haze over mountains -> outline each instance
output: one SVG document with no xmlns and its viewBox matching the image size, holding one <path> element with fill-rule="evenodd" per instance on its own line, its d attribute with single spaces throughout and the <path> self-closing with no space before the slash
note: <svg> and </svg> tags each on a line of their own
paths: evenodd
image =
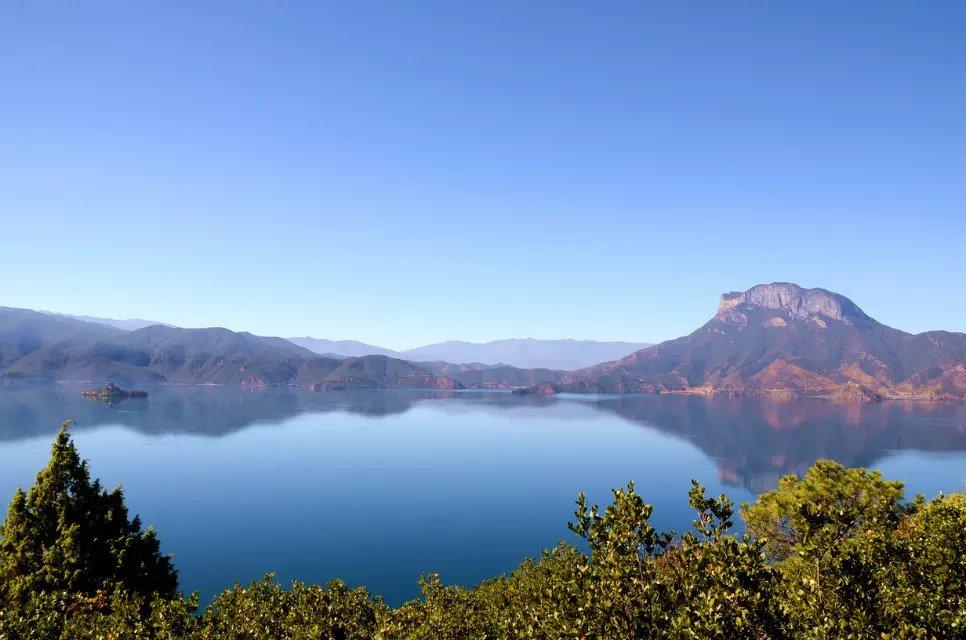
<svg viewBox="0 0 966 640">
<path fill-rule="evenodd" d="M 520 368 L 542 368 L 562 370 L 576 369 L 623 356 L 650 345 L 646 343 L 618 342 L 604 342 L 568 339 L 546 340 L 528 338 L 498 340 L 482 344 L 458 341 L 449 341 L 408 350 L 401 353 L 402 358 L 417 361 L 442 361 L 456 363 L 504 364 Z"/>
<path fill-rule="evenodd" d="M 564 339 L 546 340 L 529 338 L 496 340 L 486 343 L 474 343 L 462 341 L 447 341 L 400 351 L 352 340 L 332 340 L 306 336 L 287 338 L 290 342 L 324 357 L 359 357 L 369 355 L 381 355 L 415 362 L 432 361 L 462 364 L 477 363 L 488 365 L 506 365 L 519 368 L 543 368 L 563 371 L 577 369 L 621 357 L 651 345 L 647 343 Z M 162 323 L 139 319 L 119 319 L 40 312 L 50 315 L 93 323 L 130 331 L 156 325 L 173 326 Z"/>
<path fill-rule="evenodd" d="M 572 370 L 619 358 L 650 345 L 649 343 L 620 342 L 603 342 L 587 340 L 560 339 L 546 340 L 529 338 L 497 340 L 485 343 L 474 343 L 462 341 L 447 341 L 401 351 L 397 351 L 350 340 L 333 341 L 306 337 L 302 338 L 289 338 L 292 342 L 322 355 L 356 356 L 378 354 L 417 362 L 432 361 L 463 364 L 474 363 L 489 365 L 506 365 L 519 368 L 541 368 L 561 370 Z"/>
<path fill-rule="evenodd" d="M 0 380 L 82 380 L 90 382 L 277 385 L 301 385 L 319 390 L 349 388 L 496 388 L 548 394 L 560 392 L 759 395 L 865 401 L 893 398 L 945 400 L 966 398 L 966 334 L 938 330 L 914 335 L 878 323 L 846 297 L 821 289 L 805 289 L 790 283 L 774 283 L 722 295 L 716 315 L 690 335 L 626 353 L 636 344 L 564 340 L 504 340 L 483 344 L 449 342 L 398 352 L 352 341 L 333 341 L 304 338 L 293 341 L 218 328 L 190 329 L 157 325 L 128 330 L 66 316 L 11 308 L 0 308 Z M 571 370 L 549 366 L 512 366 L 512 362 L 573 364 L 595 357 L 610 357 L 607 361 Z"/>
<path fill-rule="evenodd" d="M 383 355 L 393 357 L 398 357 L 398 353 L 393 350 L 380 347 L 353 340 L 338 340 L 320 339 L 306 336 L 289 338 L 290 341 L 320 355 L 343 357 L 355 357 L 369 355 Z"/>
<path fill-rule="evenodd" d="M 119 319 L 79 315 L 63 314 L 59 313 L 42 311 L 51 315 L 104 325 L 128 331 L 139 329 L 155 325 L 172 326 L 165 323 L 137 318 Z"/>
</svg>

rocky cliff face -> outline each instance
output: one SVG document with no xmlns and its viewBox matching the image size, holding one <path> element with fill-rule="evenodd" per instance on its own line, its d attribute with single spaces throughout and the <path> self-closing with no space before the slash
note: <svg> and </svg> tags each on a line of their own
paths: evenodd
<svg viewBox="0 0 966 640">
<path fill-rule="evenodd" d="M 739 319 L 743 308 L 780 312 L 799 319 L 807 319 L 817 316 L 853 325 L 867 322 L 872 320 L 848 298 L 822 289 L 805 289 L 791 283 L 773 283 L 755 286 L 747 291 L 726 293 L 721 296 L 716 318 L 733 322 Z"/>
<path fill-rule="evenodd" d="M 692 334 L 638 351 L 622 359 L 570 373 L 553 383 L 554 389 L 581 392 L 625 392 L 754 395 L 822 398 L 852 402 L 896 398 L 940 400 L 966 399 L 966 333 L 930 332 L 914 336 L 874 321 L 847 297 L 821 289 L 805 289 L 787 282 L 757 285 L 744 292 L 727 293 L 722 296 L 715 317 Z"/>
</svg>

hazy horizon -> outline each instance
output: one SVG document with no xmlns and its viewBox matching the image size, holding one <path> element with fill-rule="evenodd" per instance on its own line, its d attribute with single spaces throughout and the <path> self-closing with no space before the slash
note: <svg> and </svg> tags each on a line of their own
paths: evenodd
<svg viewBox="0 0 966 640">
<path fill-rule="evenodd" d="M 578 339 L 566 336 L 552 337 L 526 336 L 508 336 L 482 341 L 470 341 L 459 338 L 447 338 L 435 340 L 429 342 L 398 347 L 393 345 L 369 343 L 352 337 L 335 337 L 319 335 L 299 335 L 257 334 L 269 337 L 279 337 L 289 340 L 294 339 L 305 338 L 338 342 L 358 342 L 399 352 L 403 352 L 430 345 L 458 342 L 481 345 L 510 340 L 564 341 L 568 340 L 580 342 L 584 341 L 591 342 L 655 343 L 651 340 L 621 340 L 584 338 Z M 32 309 L 42 313 L 69 317 L 87 322 L 111 321 L 118 322 L 144 322 L 150 325 L 162 325 L 188 329 L 223 328 L 238 332 L 245 332 L 254 333 L 243 327 L 234 327 L 223 323 L 214 325 L 192 327 L 179 325 L 161 320 L 143 318 L 127 317 L 112 318 L 103 316 L 69 313 L 45 309 Z M 9 305 L 0 304 L 0 307 L 9 307 Z"/>
<path fill-rule="evenodd" d="M 350 339 L 398 349 L 453 339 L 482 342 L 517 336 L 656 342 L 688 334 L 714 314 L 719 294 L 777 280 L 840 292 L 884 324 L 913 333 L 937 329 L 964 331 L 966 254 L 966 84 L 966 5 L 948 3 L 685 6 L 619 2 L 602 6 L 573 3 L 246 3 L 238 5 L 102 2 L 71 5 L 39 1 L 0 5 L 0 98 L 4 107 L 0 153 L 1 305 L 89 316 L 152 319 L 180 326 L 222 326 L 264 335 Z"/>
<path fill-rule="evenodd" d="M 408 351 L 416 351 L 423 347 L 455 343 L 474 345 L 487 345 L 507 341 L 562 341 L 640 344 L 651 345 L 687 335 L 699 327 L 695 326 L 679 335 L 660 340 L 650 340 L 646 339 L 632 340 L 605 338 L 575 338 L 568 336 L 547 337 L 539 336 L 507 336 L 477 341 L 460 338 L 444 338 L 430 340 L 424 343 L 400 346 L 390 343 L 377 343 L 350 337 L 335 337 L 321 334 L 289 335 L 266 333 L 260 333 L 226 323 L 202 326 L 186 326 L 155 319 L 128 317 L 113 318 L 102 316 L 66 313 L 44 309 L 34 309 L 42 313 L 58 315 L 94 323 L 102 323 L 126 330 L 140 327 L 122 326 L 131 323 L 143 323 L 147 326 L 158 324 L 167 326 L 190 329 L 223 328 L 238 332 L 246 332 L 269 337 L 278 337 L 290 340 L 306 339 L 338 343 L 343 342 L 354 342 L 396 352 L 394 355 L 404 355 Z M 945 327 L 938 330 L 956 331 L 956 329 Z M 901 327 L 892 327 L 911 333 Z M 9 306 L 0 303 L 0 307 Z"/>
</svg>

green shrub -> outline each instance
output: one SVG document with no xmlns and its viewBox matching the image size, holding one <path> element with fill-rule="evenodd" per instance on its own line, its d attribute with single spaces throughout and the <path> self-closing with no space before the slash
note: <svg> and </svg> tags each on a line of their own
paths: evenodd
<svg viewBox="0 0 966 640">
<path fill-rule="evenodd" d="M 269 575 L 246 586 L 236 584 L 215 598 L 199 621 L 194 637 L 198 639 L 253 640 L 286 640 L 290 638 L 309 638 L 321 640 L 362 640 L 374 638 L 377 628 L 377 619 L 385 608 L 380 600 L 371 598 L 364 588 L 349 589 L 342 581 L 331 581 L 325 588 L 296 582 L 288 589 L 284 589 L 274 580 L 274 576 Z"/>
</svg>

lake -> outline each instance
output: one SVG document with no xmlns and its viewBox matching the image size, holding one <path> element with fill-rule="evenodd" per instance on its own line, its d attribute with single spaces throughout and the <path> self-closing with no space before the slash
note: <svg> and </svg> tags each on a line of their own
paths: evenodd
<svg viewBox="0 0 966 640">
<path fill-rule="evenodd" d="M 26 487 L 47 460 L 52 438 L 64 418 L 76 419 L 75 438 L 94 475 L 110 486 L 123 485 L 131 511 L 156 528 L 165 551 L 173 554 L 184 590 L 200 590 L 204 600 L 232 584 L 276 572 L 280 579 L 320 583 L 336 576 L 363 585 L 395 604 L 416 595 L 419 573 L 437 571 L 445 582 L 467 584 L 504 572 L 562 540 L 575 541 L 567 528 L 578 490 L 597 502 L 608 502 L 610 489 L 634 481 L 639 492 L 655 507 L 653 522 L 658 528 L 684 530 L 692 521 L 686 495 L 692 478 L 740 503 L 773 486 L 782 474 L 803 472 L 817 458 L 833 458 L 847 465 L 872 467 L 906 483 L 909 494 L 962 490 L 966 472 L 966 404 L 884 403 L 867 405 L 677 396 L 523 396 L 494 392 L 370 391 L 320 393 L 290 388 L 157 387 L 148 398 L 109 405 L 80 398 L 81 386 L 59 385 L 0 386 L 0 497 L 5 503 L 18 485 Z"/>
</svg>

